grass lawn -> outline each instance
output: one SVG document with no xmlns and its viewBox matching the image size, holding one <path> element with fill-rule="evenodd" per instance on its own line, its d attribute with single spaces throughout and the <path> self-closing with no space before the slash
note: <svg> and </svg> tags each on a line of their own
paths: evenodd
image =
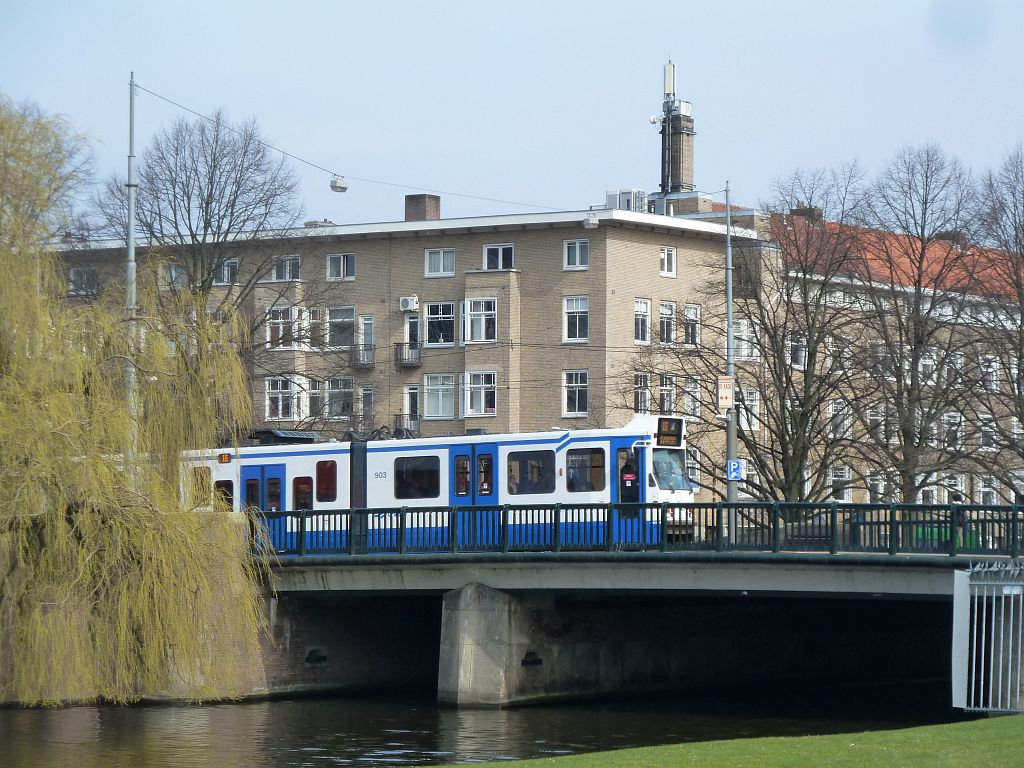
<svg viewBox="0 0 1024 768">
<path fill-rule="evenodd" d="M 693 743 L 621 750 L 514 762 L 515 768 L 661 768 L 676 766 L 702 768 L 797 768 L 898 766 L 902 768 L 987 768 L 1024 767 L 1024 716 L 1008 716 L 951 724 L 885 731 L 819 736 L 747 739 Z"/>
</svg>

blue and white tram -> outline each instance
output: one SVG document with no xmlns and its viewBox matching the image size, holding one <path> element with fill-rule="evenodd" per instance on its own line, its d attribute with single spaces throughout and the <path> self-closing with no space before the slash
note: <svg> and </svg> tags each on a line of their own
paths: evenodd
<svg viewBox="0 0 1024 768">
<path fill-rule="evenodd" d="M 501 508 L 513 508 L 513 517 L 505 519 L 506 546 L 514 548 L 544 547 L 554 535 L 552 525 L 558 504 L 559 534 L 563 547 L 606 541 L 609 535 L 657 540 L 663 504 L 671 508 L 668 519 L 675 528 L 686 526 L 693 492 L 686 470 L 685 424 L 681 418 L 638 415 L 626 427 L 588 430 L 556 430 L 544 432 L 249 447 L 204 461 L 216 491 L 237 510 L 254 507 L 266 513 L 267 521 L 287 518 L 283 535 L 294 537 L 297 517 L 279 513 L 304 511 L 306 537 L 323 539 L 331 531 L 334 549 L 345 549 L 350 524 L 363 543 L 358 551 L 389 550 L 400 526 L 411 550 L 447 547 L 455 535 L 464 547 L 486 549 L 498 546 Z M 368 510 L 355 531 L 356 517 L 350 510 Z M 451 509 L 459 508 L 458 526 L 452 526 Z"/>
</svg>

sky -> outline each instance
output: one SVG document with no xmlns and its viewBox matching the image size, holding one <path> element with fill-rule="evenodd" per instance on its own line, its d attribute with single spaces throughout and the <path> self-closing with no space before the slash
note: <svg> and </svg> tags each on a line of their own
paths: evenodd
<svg viewBox="0 0 1024 768">
<path fill-rule="evenodd" d="M 770 197 L 773 181 L 796 171 L 858 161 L 870 174 L 878 171 L 901 148 L 935 141 L 978 173 L 994 167 L 1024 138 L 1024 68 L 1021 55 L 1024 3 L 1017 0 L 798 0 L 648 3 L 562 0 L 383 2 L 228 0 L 32 0 L 0 0 L 0 95 L 65 116 L 92 144 L 98 177 L 127 173 L 130 72 L 148 90 L 204 115 L 222 107 L 236 122 L 255 117 L 269 143 L 318 167 L 297 163 L 306 218 L 349 223 L 401 220 L 405 193 L 439 191 L 443 217 L 579 209 L 603 202 L 607 190 L 635 187 L 658 190 L 660 137 L 648 118 L 662 110 L 662 65 L 670 58 L 678 67 L 678 97 L 692 102 L 695 125 L 695 180 L 698 190 L 717 192 L 729 181 L 734 201 L 754 205 Z M 144 91 L 136 98 L 136 149 L 140 156 L 158 128 L 188 113 Z M 347 194 L 330 192 L 332 172 L 350 179 Z"/>
</svg>

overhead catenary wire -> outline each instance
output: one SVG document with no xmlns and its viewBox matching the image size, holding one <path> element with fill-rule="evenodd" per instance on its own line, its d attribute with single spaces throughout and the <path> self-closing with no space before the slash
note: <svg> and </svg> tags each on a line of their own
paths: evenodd
<svg viewBox="0 0 1024 768">
<path fill-rule="evenodd" d="M 555 211 L 565 210 L 565 207 L 560 207 L 517 201 L 406 184 L 356 176 L 335 171 L 264 141 L 255 139 L 260 145 L 302 164 L 331 175 L 362 182 L 424 192 L 497 203 Z M 212 124 L 217 122 L 202 113 L 147 88 L 134 81 L 135 88 Z M 236 129 L 224 122 L 223 126 L 234 133 L 241 133 Z"/>
</svg>

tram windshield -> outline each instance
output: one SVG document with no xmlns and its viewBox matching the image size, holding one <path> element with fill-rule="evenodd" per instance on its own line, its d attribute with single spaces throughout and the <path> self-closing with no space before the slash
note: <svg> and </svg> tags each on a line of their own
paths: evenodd
<svg viewBox="0 0 1024 768">
<path fill-rule="evenodd" d="M 692 490 L 686 471 L 684 460 L 685 451 L 677 449 L 655 448 L 653 452 L 653 464 L 655 478 L 659 488 L 664 490 L 685 491 Z"/>
</svg>

